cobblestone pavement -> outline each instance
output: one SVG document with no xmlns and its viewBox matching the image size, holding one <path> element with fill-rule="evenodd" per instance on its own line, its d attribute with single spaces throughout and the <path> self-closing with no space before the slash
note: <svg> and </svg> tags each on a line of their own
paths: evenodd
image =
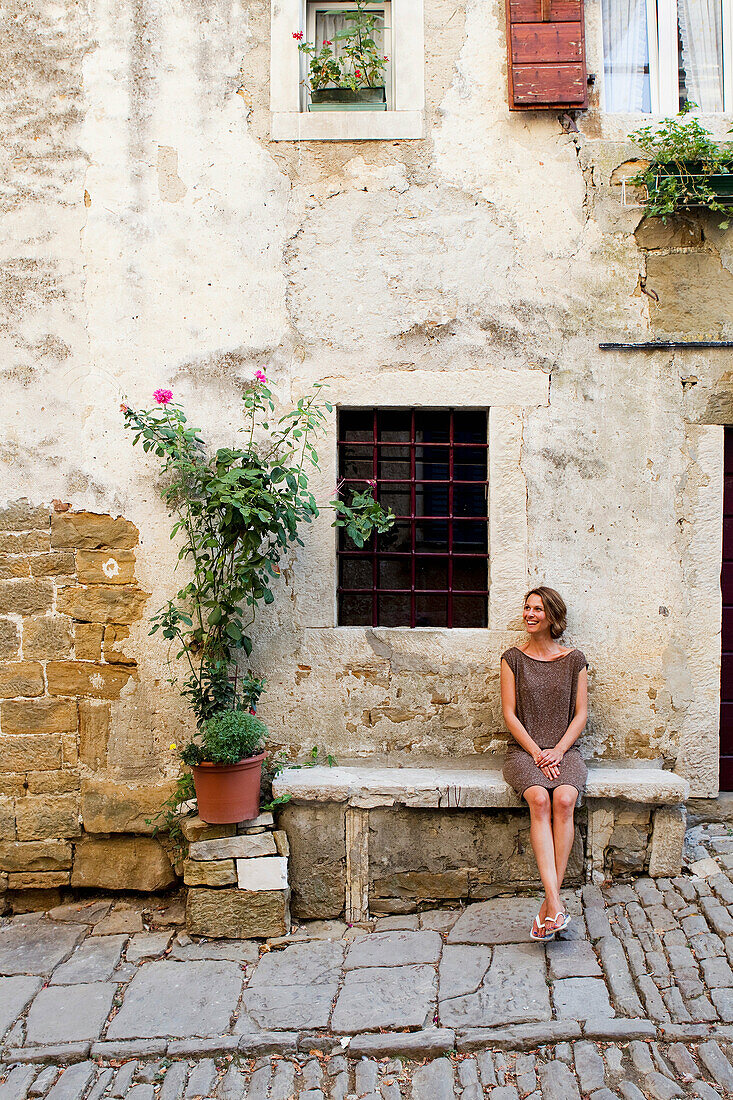
<svg viewBox="0 0 733 1100">
<path fill-rule="evenodd" d="M 733 1096 L 733 836 L 722 824 L 691 829 L 687 839 L 688 869 L 676 878 L 587 886 L 566 896 L 574 919 L 569 936 L 545 946 L 527 941 L 536 899 L 512 897 L 348 927 L 340 922 L 310 922 L 279 941 L 192 941 L 182 929 L 180 903 L 144 910 L 134 901 L 100 899 L 0 921 L 0 1100 L 47 1096 L 54 1100 L 100 1100 L 104 1097 L 161 1100 L 263 1098 L 413 1100 L 490 1097 L 494 1100 L 614 1100 Z"/>
</svg>

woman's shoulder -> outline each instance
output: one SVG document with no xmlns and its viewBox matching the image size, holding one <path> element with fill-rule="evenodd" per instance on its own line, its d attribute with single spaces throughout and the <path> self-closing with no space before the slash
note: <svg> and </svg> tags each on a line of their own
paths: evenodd
<svg viewBox="0 0 733 1100">
<path fill-rule="evenodd" d="M 506 661 L 510 668 L 514 671 L 517 653 L 521 651 L 516 646 L 512 646 L 503 652 L 501 656 L 501 661 Z"/>
<path fill-rule="evenodd" d="M 573 658 L 579 671 L 588 667 L 588 661 L 583 651 L 576 647 L 573 651 Z"/>
</svg>

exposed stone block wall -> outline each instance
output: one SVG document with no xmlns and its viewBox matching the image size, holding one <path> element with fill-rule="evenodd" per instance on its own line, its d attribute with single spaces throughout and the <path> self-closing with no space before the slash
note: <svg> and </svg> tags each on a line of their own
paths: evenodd
<svg viewBox="0 0 733 1100">
<path fill-rule="evenodd" d="M 130 785 L 118 783 L 107 772 L 107 749 L 112 708 L 123 693 L 135 688 L 137 661 L 127 647 L 130 625 L 143 615 L 148 594 L 135 582 L 135 552 L 139 539 L 137 528 L 125 518 L 72 510 L 57 501 L 53 506 L 18 500 L 0 511 L 0 898 L 21 907 L 52 903 L 63 886 L 87 886 L 114 889 L 155 889 L 169 885 L 174 879 L 169 860 L 156 839 L 135 834 L 152 832 L 144 819 L 157 812 L 171 784 Z"/>
</svg>

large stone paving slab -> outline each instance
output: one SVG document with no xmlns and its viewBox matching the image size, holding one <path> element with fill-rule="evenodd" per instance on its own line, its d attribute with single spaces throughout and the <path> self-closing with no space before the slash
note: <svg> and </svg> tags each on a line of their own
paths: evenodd
<svg viewBox="0 0 733 1100">
<path fill-rule="evenodd" d="M 469 905 L 454 926 L 448 936 L 448 943 L 500 944 L 530 942 L 529 934 L 533 920 L 541 903 L 541 899 L 522 897 L 499 898 L 484 902 Z"/>
<path fill-rule="evenodd" d="M 50 984 L 61 984 L 65 985 L 104 981 L 110 978 L 119 961 L 127 939 L 125 935 L 89 938 L 79 946 L 69 960 L 54 969 Z"/>
<path fill-rule="evenodd" d="M 439 970 L 439 998 L 443 1000 L 475 992 L 481 984 L 487 972 L 491 959 L 491 948 L 483 945 L 455 945 L 447 944 L 443 950 Z"/>
<path fill-rule="evenodd" d="M 237 1035 L 252 1031 L 252 1021 L 261 1028 L 274 1031 L 327 1029 L 332 1005 L 338 989 L 338 983 L 313 983 L 308 985 L 293 985 L 287 986 L 265 985 L 247 989 L 243 995 L 242 1008 L 247 1015 L 241 1016 L 235 1028 Z"/>
<path fill-rule="evenodd" d="M 552 1014 L 546 978 L 544 951 L 542 945 L 530 944 L 499 945 L 495 948 L 492 961 L 483 983 L 476 993 L 440 1001 L 439 1009 L 441 1027 L 483 1027 L 514 1023 L 527 1023 L 552 1019 Z"/>
<path fill-rule="evenodd" d="M 602 971 L 590 941 L 582 940 L 571 941 L 555 940 L 546 945 L 546 950 L 550 977 L 560 979 L 575 977 L 602 977 Z"/>
<path fill-rule="evenodd" d="M 439 933 L 431 930 L 421 931 L 402 930 L 373 933 L 353 943 L 346 956 L 345 967 L 349 969 L 364 967 L 380 967 L 437 962 L 442 948 L 442 941 Z"/>
<path fill-rule="evenodd" d="M 0 975 L 29 974 L 47 975 L 69 954 L 75 945 L 85 934 L 86 928 L 77 924 L 55 923 L 35 918 L 15 918 L 7 927 L 0 929 Z"/>
<path fill-rule="evenodd" d="M 333 1012 L 332 1029 L 336 1033 L 350 1034 L 387 1028 L 422 1027 L 431 1019 L 436 993 L 436 972 L 433 966 L 408 964 L 389 968 L 373 967 L 348 971 Z"/>
<path fill-rule="evenodd" d="M 610 1003 L 607 987 L 602 979 L 589 977 L 572 977 L 553 982 L 552 995 L 558 1018 L 582 1021 L 615 1016 L 615 1012 Z"/>
<path fill-rule="evenodd" d="M 29 1012 L 27 1022 L 27 1044 L 48 1044 L 96 1039 L 99 1035 L 110 1011 L 117 988 L 116 984 L 101 982 L 67 986 L 52 986 L 42 989 L 36 997 Z"/>
<path fill-rule="evenodd" d="M 254 971 L 249 983 L 249 988 L 266 985 L 293 986 L 313 984 L 339 984 L 345 948 L 344 943 L 328 941 L 316 941 L 294 944 L 281 951 L 272 951 L 264 955 Z"/>
<path fill-rule="evenodd" d="M 231 1016 L 235 1011 L 242 988 L 243 972 L 235 962 L 205 960 L 189 962 L 181 962 L 166 960 L 143 965 L 129 985 L 120 1011 L 112 1021 L 107 1034 L 109 1039 L 159 1037 L 169 1036 L 178 1038 L 216 1036 L 228 1031 Z"/>
<path fill-rule="evenodd" d="M 0 978 L 0 1037 L 1 1039 L 11 1025 L 28 1004 L 41 987 L 42 979 L 38 977 L 19 976 Z"/>
</svg>

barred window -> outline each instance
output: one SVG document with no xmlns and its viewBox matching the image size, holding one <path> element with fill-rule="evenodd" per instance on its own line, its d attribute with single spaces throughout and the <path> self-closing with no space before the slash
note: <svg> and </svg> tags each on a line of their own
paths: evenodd
<svg viewBox="0 0 733 1100">
<path fill-rule="evenodd" d="M 448 409 L 362 409 L 339 410 L 338 456 L 341 496 L 345 499 L 371 481 L 376 482 L 376 498 L 396 514 L 395 524 L 386 534 L 374 536 L 362 550 L 356 549 L 343 530 L 339 529 L 338 561 L 338 620 L 340 625 L 432 627 L 486 627 L 488 609 L 488 420 L 486 410 Z"/>
</svg>

